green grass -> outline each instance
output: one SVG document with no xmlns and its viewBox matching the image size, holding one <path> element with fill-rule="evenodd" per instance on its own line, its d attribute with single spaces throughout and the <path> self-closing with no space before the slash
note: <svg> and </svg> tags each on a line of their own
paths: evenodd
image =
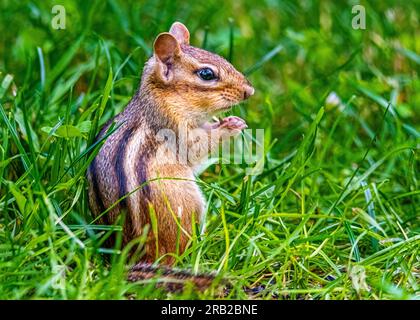
<svg viewBox="0 0 420 320">
<path fill-rule="evenodd" d="M 219 270 L 221 276 L 231 279 L 232 287 L 227 298 L 302 299 L 418 299 L 420 261 L 418 156 L 420 104 L 419 57 L 420 50 L 418 9 L 413 1 L 362 1 L 367 13 L 366 30 L 353 30 L 351 26 L 353 1 L 275 1 L 194 2 L 170 1 L 62 1 L 67 11 L 66 30 L 53 30 L 50 25 L 52 1 L 5 1 L 0 6 L 0 297 L 4 299 L 96 299 L 209 298 L 219 296 L 215 287 L 202 294 L 188 289 L 182 294 L 170 294 L 155 289 L 153 283 L 126 283 L 127 264 L 125 250 L 104 248 L 103 240 L 114 232 L 120 235 L 121 227 L 95 224 L 87 205 L 85 170 L 99 146 L 91 143 L 101 124 L 123 109 L 137 88 L 143 65 L 150 53 L 154 37 L 178 19 L 190 28 L 193 43 L 230 58 L 239 70 L 245 71 L 256 89 L 256 95 L 232 111 L 246 120 L 250 128 L 265 128 L 265 152 L 264 173 L 246 177 L 243 165 L 212 165 L 199 178 L 209 204 L 204 235 L 195 234 L 187 252 L 177 258 L 176 267 L 199 271 Z M 242 289 L 265 285 L 265 290 L 255 297 Z M 333 91 L 340 102 L 331 98 Z"/>
</svg>

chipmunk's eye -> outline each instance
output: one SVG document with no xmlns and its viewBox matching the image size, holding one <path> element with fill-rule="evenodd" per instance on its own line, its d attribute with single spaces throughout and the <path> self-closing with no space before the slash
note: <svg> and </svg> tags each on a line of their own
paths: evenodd
<svg viewBox="0 0 420 320">
<path fill-rule="evenodd" d="M 212 69 L 208 68 L 202 68 L 197 71 L 198 76 L 202 79 L 206 81 L 208 81 L 213 80 L 217 78 L 215 74 Z"/>
</svg>

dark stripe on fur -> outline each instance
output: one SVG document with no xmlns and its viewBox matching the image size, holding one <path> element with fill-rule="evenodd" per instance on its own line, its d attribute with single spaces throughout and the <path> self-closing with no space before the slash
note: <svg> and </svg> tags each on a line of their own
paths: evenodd
<svg viewBox="0 0 420 320">
<path fill-rule="evenodd" d="M 147 163 L 149 159 L 149 157 L 147 153 L 142 153 L 139 157 L 137 161 L 137 178 L 138 184 L 139 186 L 143 184 L 148 180 L 147 173 Z M 142 192 L 143 196 L 147 199 L 150 199 L 150 187 L 148 183 L 142 187 Z"/>
<path fill-rule="evenodd" d="M 124 132 L 122 138 L 118 141 L 119 145 L 116 151 L 115 166 L 115 171 L 118 183 L 118 191 L 119 189 L 118 197 L 119 199 L 126 195 L 128 191 L 127 190 L 127 178 L 125 174 L 124 165 L 126 150 L 129 140 L 132 135 L 133 128 L 127 128 Z M 125 197 L 119 204 L 121 208 L 127 208 L 127 201 Z"/>
</svg>

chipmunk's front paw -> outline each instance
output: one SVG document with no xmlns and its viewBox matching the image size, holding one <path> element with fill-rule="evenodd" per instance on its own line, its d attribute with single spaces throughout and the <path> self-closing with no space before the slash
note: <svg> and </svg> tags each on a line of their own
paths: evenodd
<svg viewBox="0 0 420 320">
<path fill-rule="evenodd" d="M 220 120 L 219 124 L 219 128 L 223 130 L 226 130 L 232 134 L 230 135 L 235 135 L 239 133 L 244 129 L 248 127 L 247 126 L 246 122 L 242 119 L 238 117 L 234 116 L 230 116 Z"/>
</svg>

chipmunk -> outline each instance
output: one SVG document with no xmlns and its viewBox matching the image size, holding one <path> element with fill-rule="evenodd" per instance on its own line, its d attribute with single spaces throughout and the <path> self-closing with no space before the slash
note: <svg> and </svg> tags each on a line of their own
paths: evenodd
<svg viewBox="0 0 420 320">
<path fill-rule="evenodd" d="M 167 255 L 159 261 L 166 274 L 189 278 L 185 272 L 171 272 L 170 266 L 175 262 L 171 253 L 182 253 L 186 249 L 192 230 L 193 221 L 200 223 L 205 209 L 205 200 L 195 180 L 195 169 L 202 159 L 217 148 L 221 142 L 239 134 L 248 125 L 240 118 L 232 116 L 210 123 L 213 117 L 253 95 L 254 89 L 248 80 L 221 56 L 189 45 L 190 33 L 181 22 L 175 22 L 168 32 L 160 33 L 154 41 L 152 57 L 145 64 L 139 88 L 124 110 L 105 124 L 95 140 L 102 139 L 113 122 L 119 127 L 106 139 L 87 171 L 89 206 L 96 217 L 117 202 L 99 221 L 104 224 L 113 224 L 122 211 L 127 212 L 123 230 L 123 245 L 141 236 L 145 226 L 151 224 L 151 209 L 157 219 L 157 232 L 149 228 L 142 262 L 133 269 L 128 279 L 133 280 L 149 278 L 156 271 L 152 265 L 157 258 Z M 181 146 L 175 142 L 175 148 L 162 148 L 167 138 L 160 134 L 166 130 L 181 135 L 180 128 L 185 128 L 188 157 L 181 162 L 178 153 Z M 206 282 L 206 276 L 194 280 L 199 283 Z"/>
</svg>

